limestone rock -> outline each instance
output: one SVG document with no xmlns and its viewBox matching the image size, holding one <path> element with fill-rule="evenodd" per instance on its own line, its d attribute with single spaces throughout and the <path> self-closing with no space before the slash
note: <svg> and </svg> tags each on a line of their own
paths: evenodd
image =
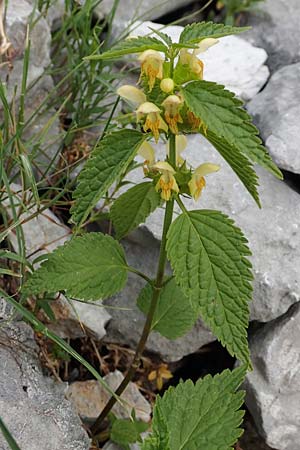
<svg viewBox="0 0 300 450">
<path fill-rule="evenodd" d="M 152 20 L 160 17 L 181 7 L 187 7 L 196 1 L 194 0 L 176 0 L 168 1 L 154 0 L 150 2 L 146 0 L 139 0 L 138 2 L 135 0 L 123 0 L 119 4 L 114 19 L 114 23 L 115 35 L 118 32 L 122 32 L 132 23 L 137 20 Z M 101 19 L 110 14 L 113 6 L 113 0 L 104 0 L 96 7 L 95 11 L 97 15 Z"/>
<path fill-rule="evenodd" d="M 248 373 L 245 386 L 247 392 L 246 402 L 260 432 L 269 446 L 278 450 L 287 450 L 299 447 L 300 425 L 300 370 L 300 302 L 291 308 L 286 315 L 266 325 L 251 337 L 250 343 L 251 353 L 254 370 Z"/>
<path fill-rule="evenodd" d="M 241 35 L 246 39 L 258 46 L 263 47 L 269 55 L 268 64 L 272 72 L 283 66 L 300 61 L 300 30 L 299 26 L 300 4 L 298 0 L 266 0 L 258 5 L 259 12 L 251 15 L 248 24 L 252 26 L 252 30 Z"/>
<path fill-rule="evenodd" d="M 10 64 L 1 63 L 1 71 L 0 73 L 1 79 L 6 85 L 8 100 L 10 101 L 14 92 L 15 85 L 17 88 L 17 98 L 20 94 L 23 66 L 23 61 L 26 39 L 26 33 L 27 27 L 30 21 L 33 10 L 33 6 L 24 0 L 9 0 L 6 13 L 5 30 L 7 36 L 12 45 L 10 50 L 12 55 L 10 60 Z M 32 28 L 29 37 L 31 41 L 31 46 L 29 68 L 27 81 L 27 85 L 29 85 L 42 75 L 44 70 L 50 63 L 50 50 L 51 34 L 50 29 L 45 19 L 41 17 Z M 35 16 L 37 19 L 38 12 Z"/>
<path fill-rule="evenodd" d="M 188 140 L 188 146 L 182 155 L 194 168 L 206 161 L 221 165 L 221 171 L 207 177 L 207 185 L 198 203 L 186 198 L 184 202 L 187 209 L 215 209 L 221 211 L 230 216 L 243 231 L 249 242 L 253 255 L 252 261 L 254 268 L 254 300 L 251 304 L 251 319 L 264 322 L 271 320 L 285 313 L 292 304 L 300 300 L 300 235 L 299 231 L 300 223 L 300 201 L 299 194 L 292 190 L 284 182 L 279 181 L 262 169 L 257 169 L 260 179 L 260 186 L 259 190 L 262 204 L 260 211 L 233 171 L 210 144 L 203 137 L 196 135 L 191 135 Z M 157 240 L 161 240 L 163 213 L 163 209 L 158 209 L 146 220 L 145 227 L 140 229 L 139 242 L 143 243 L 143 229 L 151 233 Z M 131 172 L 130 179 L 134 182 L 140 182 L 144 176 L 140 168 Z M 158 146 L 157 156 L 161 159 L 165 153 L 165 146 Z"/>
<path fill-rule="evenodd" d="M 279 70 L 272 76 L 265 89 L 254 98 L 248 105 L 249 112 L 253 115 L 256 123 L 260 130 L 263 139 L 277 165 L 281 168 L 288 171 L 300 174 L 300 159 L 299 142 L 300 126 L 298 118 L 300 114 L 300 97 L 298 88 L 300 83 L 300 63 L 296 63 L 285 67 Z"/>
<path fill-rule="evenodd" d="M 70 385 L 66 393 L 66 398 L 71 400 L 82 419 L 88 422 L 93 422 L 99 415 L 109 399 L 110 395 L 100 384 L 97 380 L 89 380 L 81 382 L 75 382 Z M 132 408 L 135 408 L 137 418 L 146 422 L 150 421 L 151 406 L 139 391 L 137 387 L 134 383 L 130 382 L 130 383 L 124 392 L 121 397 L 127 402 L 123 406 L 118 403 L 111 409 L 118 418 L 128 418 L 131 414 Z M 115 370 L 104 377 L 104 379 L 112 390 L 116 390 L 117 388 L 124 378 L 121 372 Z"/>
<path fill-rule="evenodd" d="M 37 179 L 41 180 L 46 172 L 49 176 L 53 171 L 59 155 L 59 146 L 62 133 L 58 118 L 53 117 L 56 113 L 55 109 L 46 104 L 46 99 L 53 86 L 52 78 L 48 76 L 43 76 L 45 69 L 51 64 L 50 55 L 51 31 L 45 19 L 39 16 L 38 10 L 33 14 L 34 3 L 30 4 L 24 0 L 10 0 L 6 11 L 5 30 L 8 39 L 12 45 L 7 52 L 10 56 L 1 62 L 0 78 L 5 87 L 7 100 L 9 104 L 14 96 L 16 103 L 15 109 L 17 109 L 21 92 L 27 27 L 33 20 L 35 25 L 30 28 L 29 38 L 31 43 L 25 99 L 25 123 L 41 105 L 40 111 L 25 128 L 21 138 L 27 152 L 32 154 L 32 168 Z M 0 105 L 0 119 L 3 115 L 3 110 Z M 44 132 L 46 125 L 50 128 Z M 19 172 L 15 166 L 14 173 Z M 52 120 L 51 127 L 47 124 Z M 50 164 L 51 170 L 47 169 Z"/>
<path fill-rule="evenodd" d="M 143 280 L 135 275 L 129 273 L 128 278 L 128 282 L 125 288 L 113 298 L 104 302 L 115 308 L 109 310 L 110 314 L 112 318 L 107 327 L 107 335 L 105 339 L 109 342 L 115 342 L 128 345 L 132 348 L 135 348 L 142 332 L 145 321 L 145 317 L 136 305 L 136 300 L 138 295 L 145 284 Z M 165 361 L 177 361 L 186 355 L 194 352 L 204 345 L 216 340 L 211 332 L 204 326 L 200 319 L 191 331 L 186 335 L 174 341 L 168 339 L 155 332 L 151 333 L 146 345 L 146 350 L 158 353 Z M 125 248 L 126 258 L 129 264 L 148 274 L 151 278 L 155 276 L 159 252 L 158 243 L 144 230 L 139 230 L 130 236 L 130 241 L 122 241 Z"/>
<path fill-rule="evenodd" d="M 13 308 L 4 298 L 0 297 L 0 326 L 2 321 L 9 321 L 13 316 Z"/>
<path fill-rule="evenodd" d="M 265 64 L 268 55 L 264 49 L 255 47 L 239 37 L 235 36 L 228 36 L 220 39 L 218 44 L 210 48 L 204 53 L 198 56 L 204 63 L 204 80 L 213 81 L 223 85 L 244 100 L 247 101 L 254 97 L 261 89 L 265 84 L 269 76 L 269 70 Z M 145 22 L 140 24 L 131 34 L 136 36 L 149 34 L 150 30 L 149 27 L 156 29 L 160 29 L 165 26 L 152 22 Z M 173 41 L 177 42 L 184 27 L 178 26 L 170 26 L 162 29 L 164 33 L 169 34 Z"/>
<path fill-rule="evenodd" d="M 71 403 L 64 398 L 65 384 L 58 384 L 48 377 L 43 376 L 37 356 L 37 349 L 31 328 L 26 323 L 21 322 L 0 328 L 0 364 L 1 380 L 0 403 L 0 415 L 22 450 L 52 450 L 56 449 L 63 450 L 87 450 L 91 447 L 89 439 L 83 428 L 77 415 L 74 411 Z M 0 450 L 10 450 L 10 448 L 0 433 Z"/>
</svg>

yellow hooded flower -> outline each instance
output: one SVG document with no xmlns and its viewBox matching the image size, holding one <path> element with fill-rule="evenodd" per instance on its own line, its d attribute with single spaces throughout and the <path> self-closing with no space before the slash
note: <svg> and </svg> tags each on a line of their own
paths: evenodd
<svg viewBox="0 0 300 450">
<path fill-rule="evenodd" d="M 152 50 L 150 49 L 143 52 L 138 58 L 141 63 L 141 76 L 144 75 L 148 78 L 148 84 L 150 92 L 151 92 L 154 86 L 156 78 L 161 79 L 163 78 L 163 67 L 164 59 L 158 51 Z"/>
<path fill-rule="evenodd" d="M 180 60 L 181 64 L 189 66 L 191 71 L 201 80 L 203 79 L 203 75 L 204 65 L 202 61 L 197 58 L 197 54 L 205 52 L 209 48 L 214 45 L 219 41 L 213 38 L 206 38 L 201 41 L 198 45 L 198 49 L 194 49 L 192 53 L 189 52 L 188 49 L 182 49 L 180 52 Z"/>
<path fill-rule="evenodd" d="M 155 163 L 155 153 L 154 149 L 151 144 L 147 141 L 144 141 L 138 151 L 138 154 L 144 158 L 144 165 L 143 170 L 144 168 L 144 173 L 146 176 Z"/>
<path fill-rule="evenodd" d="M 221 168 L 219 167 L 221 166 L 210 163 L 204 163 L 199 166 L 195 170 L 193 174 L 191 179 L 188 184 L 190 191 L 192 197 L 197 201 L 200 196 L 202 191 L 206 184 L 204 177 L 205 176 L 211 173 L 216 172 Z"/>
<path fill-rule="evenodd" d="M 138 106 L 145 102 L 146 102 L 146 96 L 143 91 L 139 89 L 134 86 L 128 85 L 123 85 L 117 89 L 117 94 L 135 106 Z"/>
<path fill-rule="evenodd" d="M 183 123 L 183 120 L 181 116 L 179 111 L 183 103 L 179 96 L 175 95 L 170 95 L 163 101 L 162 106 L 164 107 L 165 111 L 164 115 L 165 119 L 169 126 L 172 133 L 177 134 L 179 133 L 177 124 L 179 123 Z"/>
<path fill-rule="evenodd" d="M 184 151 L 187 146 L 187 139 L 185 135 L 181 134 L 180 135 L 176 135 L 175 139 L 176 145 L 176 165 L 179 166 L 183 164 L 184 163 L 184 159 L 181 157 L 181 153 Z M 169 155 L 170 150 L 169 146 L 169 142 L 168 140 L 167 147 L 167 154 Z"/>
<path fill-rule="evenodd" d="M 159 138 L 159 131 L 160 129 L 166 132 L 168 131 L 168 126 L 162 118 L 160 114 L 161 110 L 153 103 L 149 102 L 145 102 L 140 105 L 136 112 L 137 114 L 137 121 L 139 122 L 145 116 L 147 117 L 143 126 L 143 129 L 146 133 L 149 129 L 152 132 L 156 142 L 158 142 Z"/>
<path fill-rule="evenodd" d="M 177 193 L 179 192 L 179 190 L 175 177 L 174 178 L 175 171 L 172 166 L 168 163 L 164 161 L 158 161 L 153 167 L 157 169 L 161 174 L 161 175 L 157 183 L 155 188 L 157 192 L 161 192 L 161 196 L 165 201 L 169 201 L 171 196 L 171 192 L 173 191 Z"/>
</svg>

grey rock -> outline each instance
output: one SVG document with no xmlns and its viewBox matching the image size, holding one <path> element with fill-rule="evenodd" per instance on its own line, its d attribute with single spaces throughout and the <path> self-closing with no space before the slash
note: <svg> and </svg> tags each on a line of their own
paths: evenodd
<svg viewBox="0 0 300 450">
<path fill-rule="evenodd" d="M 13 312 L 14 314 L 13 308 L 4 298 L 0 297 L 0 324 L 1 326 L 1 322 L 8 321 L 13 317 Z"/>
<path fill-rule="evenodd" d="M 186 7 L 196 1 L 194 0 L 173 0 L 172 2 L 163 0 L 154 0 L 150 2 L 146 0 L 122 0 L 119 4 L 114 19 L 114 23 L 115 35 L 118 32 L 122 32 L 135 21 L 140 20 L 151 20 L 156 19 L 183 6 Z M 114 1 L 112 0 L 104 0 L 96 7 L 95 11 L 98 17 L 102 19 L 110 13 L 112 9 Z"/>
<path fill-rule="evenodd" d="M 32 195 L 30 191 L 27 191 L 27 195 L 28 201 L 27 205 L 28 211 L 24 211 L 20 216 L 20 220 L 24 236 L 26 251 L 26 256 L 31 262 L 37 257 L 54 250 L 59 246 L 64 244 L 71 234 L 71 230 L 60 222 L 58 218 L 48 209 L 42 212 L 38 212 L 37 208 L 34 203 L 30 203 L 30 199 Z M 22 206 L 21 200 L 22 190 L 21 186 L 12 183 L 11 188 L 14 195 L 14 202 L 15 208 L 23 207 Z M 15 250 L 18 251 L 18 243 L 15 230 L 12 230 L 8 236 Z M 4 203 L 7 209 L 6 210 L 9 216 L 12 214 L 7 199 Z"/>
<path fill-rule="evenodd" d="M 50 329 L 62 338 L 68 338 L 73 339 L 85 337 L 87 335 L 97 340 L 101 340 L 106 335 L 106 331 L 105 327 L 111 318 L 110 314 L 106 310 L 102 305 L 101 301 L 90 303 L 86 303 L 68 299 L 61 294 L 55 301 L 50 304 L 56 320 L 49 322 L 48 327 Z"/>
<path fill-rule="evenodd" d="M 54 108 L 47 105 L 46 99 L 53 86 L 52 77 L 43 75 L 45 70 L 50 64 L 50 53 L 51 31 L 45 19 L 39 16 L 37 9 L 33 15 L 34 3 L 30 4 L 24 0 L 9 0 L 6 14 L 5 29 L 8 39 L 12 45 L 8 51 L 10 55 L 9 60 L 1 62 L 0 78 L 6 88 L 6 97 L 9 104 L 13 97 L 18 108 L 22 83 L 26 34 L 27 28 L 31 21 L 35 21 L 29 36 L 31 43 L 27 79 L 27 90 L 25 96 L 25 109 L 24 113 L 25 123 L 42 104 L 39 112 L 24 129 L 21 139 L 28 153 L 32 153 L 32 163 L 33 171 L 37 179 L 42 180 L 44 173 L 51 174 L 58 159 L 62 131 Z M 44 130 L 48 124 L 51 119 L 51 124 L 45 133 Z M 0 117 L 3 117 L 3 111 L 0 105 Z M 47 170 L 50 164 L 51 169 Z M 19 171 L 15 168 L 15 173 Z"/>
<path fill-rule="evenodd" d="M 105 334 L 105 326 L 110 318 L 109 313 L 102 307 L 100 301 L 95 304 L 82 303 L 70 300 L 68 302 L 62 294 L 51 305 L 52 309 L 57 320 L 49 323 L 49 328 L 62 337 L 77 338 L 82 337 L 88 334 L 97 339 L 102 339 Z M 71 231 L 68 227 L 61 223 L 57 217 L 48 209 L 39 213 L 36 206 L 32 205 L 29 209 L 30 212 L 25 211 L 20 216 L 20 221 L 24 222 L 22 226 L 26 250 L 26 256 L 31 262 L 40 255 L 54 251 L 57 247 L 62 245 L 68 240 L 71 235 Z M 15 194 L 15 206 L 18 207 L 20 202 L 22 189 L 19 185 L 15 184 L 11 186 Z M 16 235 L 13 230 L 8 236 L 15 250 L 19 249 Z M 8 214 L 11 214 L 9 207 L 7 209 Z M 28 220 L 34 213 L 36 216 Z"/>
<path fill-rule="evenodd" d="M 37 356 L 37 349 L 31 328 L 26 323 L 21 322 L 0 328 L 0 364 L 1 380 L 0 403 L 0 415 L 22 450 L 81 450 L 88 450 L 90 446 L 90 441 L 70 403 L 64 397 L 65 385 L 56 383 L 51 379 L 43 375 Z M 0 450 L 9 450 L 10 448 L 1 433 L 0 438 Z"/>
<path fill-rule="evenodd" d="M 76 382 L 70 385 L 66 393 L 66 398 L 70 399 L 82 419 L 88 422 L 93 422 L 102 411 L 110 397 L 110 395 L 97 380 L 88 380 L 88 381 Z M 147 400 L 143 397 L 138 388 L 134 383 L 130 382 L 128 386 L 121 397 L 124 401 L 123 405 L 116 403 L 112 410 L 117 418 L 127 418 L 131 416 L 131 412 L 134 407 L 137 419 L 147 422 L 150 420 L 151 411 L 151 407 Z M 115 370 L 104 377 L 105 381 L 112 390 L 115 391 L 124 378 L 121 372 Z"/>
<path fill-rule="evenodd" d="M 10 102 L 13 95 L 15 86 L 17 86 L 17 98 L 20 94 L 23 66 L 23 59 L 25 47 L 27 26 L 29 25 L 33 11 L 33 6 L 24 0 L 9 0 L 6 14 L 5 29 L 8 39 L 12 45 L 11 49 L 12 56 L 9 64 L 2 63 L 0 75 L 2 81 L 6 84 L 7 96 Z M 42 75 L 44 70 L 50 63 L 50 50 L 51 34 L 49 26 L 44 18 L 40 18 L 32 28 L 29 37 L 31 41 L 31 46 L 29 68 L 27 81 L 27 85 L 29 85 Z M 32 19 L 35 19 L 39 16 L 37 11 Z"/>
<path fill-rule="evenodd" d="M 260 211 L 235 174 L 217 152 L 202 136 L 193 135 L 188 138 L 188 146 L 182 155 L 194 168 L 204 162 L 212 162 L 221 166 L 220 171 L 207 177 L 207 187 L 197 203 L 190 199 L 184 199 L 186 209 L 215 209 L 223 212 L 230 216 L 243 231 L 248 240 L 253 256 L 252 260 L 254 268 L 254 299 L 251 305 L 251 319 L 265 322 L 273 319 L 285 313 L 292 304 L 300 300 L 300 235 L 299 231 L 300 223 L 300 202 L 299 194 L 290 189 L 285 183 L 276 179 L 261 168 L 256 168 L 260 178 L 260 186 L 259 190 L 262 204 Z M 154 238 L 160 241 L 162 231 L 163 209 L 157 209 L 146 221 L 145 225 L 141 228 L 138 241 L 143 243 L 144 229 L 152 234 Z M 131 172 L 130 179 L 134 182 L 140 182 L 144 176 L 140 168 Z M 158 159 L 162 159 L 166 153 L 163 145 L 157 145 Z"/>
<path fill-rule="evenodd" d="M 285 67 L 274 73 L 264 90 L 260 93 L 248 104 L 248 108 L 260 130 L 263 139 L 277 165 L 281 168 L 288 171 L 300 174 L 300 161 L 299 142 L 300 126 L 298 118 L 300 114 L 300 97 L 299 93 L 300 75 L 300 63 L 296 63 Z"/>
<path fill-rule="evenodd" d="M 116 342 L 128 345 L 132 348 L 135 348 L 142 332 L 145 321 L 145 317 L 136 305 L 136 300 L 138 295 L 145 284 L 145 281 L 135 275 L 129 273 L 128 282 L 123 291 L 113 298 L 109 300 L 105 301 L 105 305 L 109 305 L 113 307 L 109 312 L 112 318 L 107 328 L 107 336 L 104 338 L 109 342 Z M 211 332 L 206 328 L 200 319 L 191 331 L 183 337 L 172 341 L 162 336 L 155 331 L 151 333 L 146 345 L 146 350 L 157 353 L 166 361 L 177 361 L 186 355 L 194 352 L 204 345 L 215 340 Z M 126 258 L 129 264 L 152 277 L 155 276 L 159 252 L 159 248 L 158 244 L 147 232 L 147 230 L 139 230 L 130 236 L 130 241 L 122 241 L 126 252 Z"/>
<path fill-rule="evenodd" d="M 260 432 L 269 446 L 278 450 L 286 450 L 299 447 L 300 425 L 300 339 L 300 302 L 291 308 L 286 315 L 266 325 L 252 336 L 250 343 L 251 353 L 254 370 L 248 373 L 245 384 L 246 392 L 246 402 Z"/>
<path fill-rule="evenodd" d="M 266 0 L 259 5 L 259 12 L 251 15 L 248 24 L 252 26 L 252 30 L 242 34 L 243 37 L 256 45 L 264 48 L 267 52 L 269 56 L 268 65 L 272 72 L 283 66 L 300 61 L 300 30 L 299 26 L 300 4 L 298 0 Z"/>
<path fill-rule="evenodd" d="M 268 55 L 264 49 L 255 47 L 239 37 L 235 36 L 230 36 L 219 39 L 219 43 L 209 48 L 206 52 L 199 55 L 199 57 L 204 63 L 204 80 L 213 81 L 223 85 L 244 100 L 247 101 L 254 97 L 261 89 L 265 84 L 269 76 L 269 70 L 265 64 Z M 146 35 L 151 31 L 149 27 L 156 29 L 161 29 L 164 33 L 169 34 L 174 42 L 178 42 L 183 27 L 179 26 L 174 26 L 164 27 L 164 25 L 151 22 L 143 22 L 131 33 L 133 36 Z"/>
</svg>

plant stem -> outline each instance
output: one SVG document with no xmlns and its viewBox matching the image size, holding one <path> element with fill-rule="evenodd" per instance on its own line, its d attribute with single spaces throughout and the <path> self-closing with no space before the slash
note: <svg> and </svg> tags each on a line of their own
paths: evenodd
<svg viewBox="0 0 300 450">
<path fill-rule="evenodd" d="M 160 251 L 157 272 L 155 282 L 153 286 L 153 293 L 151 302 L 140 340 L 137 346 L 135 354 L 131 365 L 125 377 L 115 392 L 116 396 L 120 396 L 124 391 L 133 377 L 140 364 L 141 357 L 151 330 L 152 323 L 161 289 L 163 285 L 166 261 L 167 257 L 166 250 L 167 234 L 172 221 L 174 205 L 174 199 L 167 202 L 164 219 L 162 238 L 160 247 Z M 95 438 L 100 432 L 102 423 L 116 402 L 116 397 L 111 397 L 99 416 L 90 429 L 91 435 Z M 176 160 L 175 135 L 170 135 L 170 163 L 175 166 Z"/>
</svg>

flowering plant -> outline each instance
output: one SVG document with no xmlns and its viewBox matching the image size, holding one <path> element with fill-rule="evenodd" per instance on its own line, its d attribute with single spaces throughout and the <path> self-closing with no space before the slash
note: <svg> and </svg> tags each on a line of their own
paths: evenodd
<svg viewBox="0 0 300 450">
<path fill-rule="evenodd" d="M 243 401 L 243 393 L 237 390 L 251 364 L 247 340 L 252 275 L 247 242 L 240 229 L 222 212 L 211 210 L 187 210 L 182 199 L 187 195 L 198 201 L 206 184 L 205 177 L 219 170 L 219 166 L 206 161 L 194 170 L 182 156 L 189 133 L 200 133 L 211 143 L 231 167 L 259 206 L 258 179 L 252 164 L 259 164 L 279 178 L 281 174 L 263 146 L 249 115 L 242 107 L 242 102 L 222 86 L 203 79 L 205 69 L 199 55 L 217 42 L 220 37 L 240 32 L 244 29 L 203 22 L 185 27 L 178 43 L 173 43 L 167 34 L 157 32 L 157 37 L 129 38 L 101 55 L 91 55 L 90 59 L 116 59 L 128 54 L 139 54 L 141 72 L 138 86 L 121 86 L 116 93 L 134 109 L 133 122 L 126 127 L 105 135 L 91 155 L 79 177 L 71 213 L 78 230 L 83 225 L 89 214 L 115 181 L 120 180 L 138 153 L 144 159 L 143 170 L 146 181 L 132 187 L 116 199 L 109 212 L 117 239 L 101 233 L 88 233 L 73 239 L 53 252 L 29 278 L 24 288 L 24 294 L 64 291 L 68 296 L 86 300 L 104 299 L 120 291 L 126 284 L 128 271 L 144 279 L 147 283 L 138 298 L 138 305 L 146 315 L 145 325 L 129 371 L 91 429 L 91 434 L 96 437 L 101 428 L 101 424 L 134 375 L 150 332 L 156 330 L 168 338 L 175 339 L 185 334 L 200 316 L 232 356 L 241 362 L 240 368 L 212 377 L 208 376 L 194 384 L 188 381 L 168 390 L 162 398 L 157 398 L 152 420 L 152 434 L 141 443 L 142 450 L 230 450 L 241 433 L 240 425 L 243 414 L 239 409 Z M 127 264 L 123 248 L 118 241 L 144 221 L 161 203 L 165 203 L 162 238 L 156 276 L 154 280 Z M 162 139 L 167 143 L 164 160 L 157 160 L 153 143 Z M 182 213 L 173 221 L 174 202 L 179 205 Z M 165 268 L 168 259 L 174 275 L 166 279 Z M 132 422 L 126 423 L 128 438 L 129 428 L 136 434 L 134 417 Z M 134 441 L 124 439 L 125 446 Z"/>
</svg>

